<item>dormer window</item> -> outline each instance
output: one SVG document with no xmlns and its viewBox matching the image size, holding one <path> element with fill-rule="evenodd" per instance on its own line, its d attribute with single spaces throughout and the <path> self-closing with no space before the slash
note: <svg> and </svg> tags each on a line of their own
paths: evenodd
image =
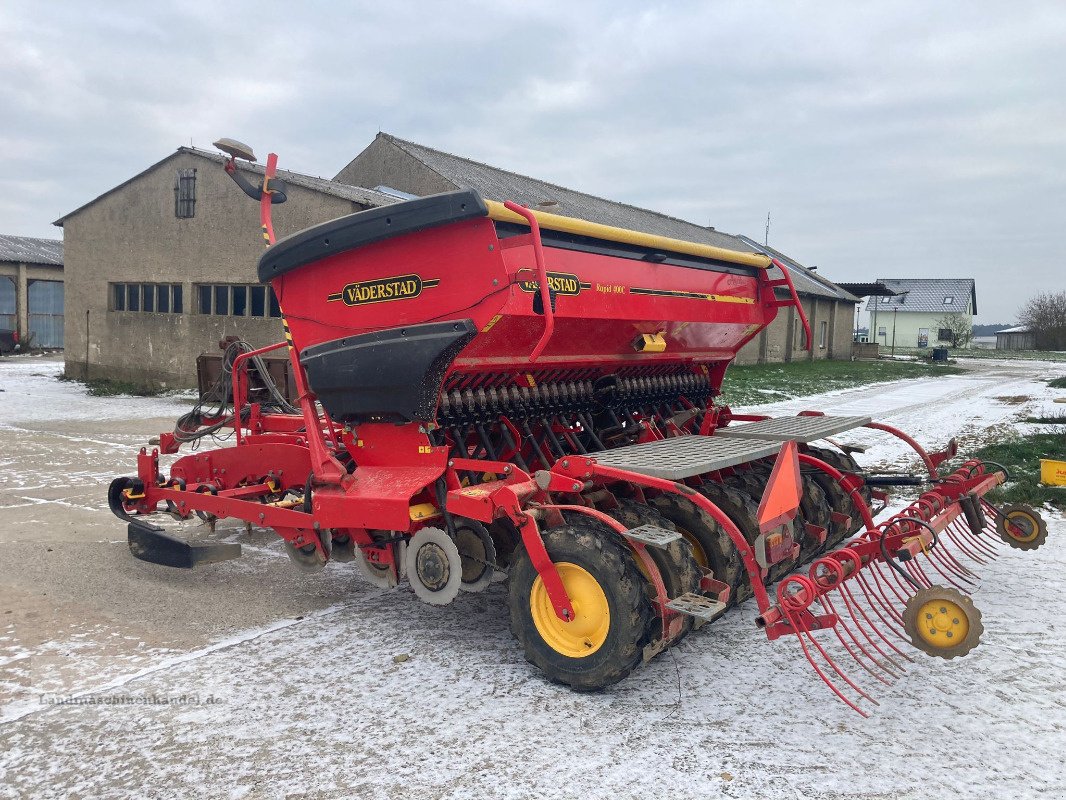
<svg viewBox="0 0 1066 800">
<path fill-rule="evenodd" d="M 945 296 L 943 303 L 945 305 L 950 305 L 954 303 L 954 296 Z"/>
</svg>

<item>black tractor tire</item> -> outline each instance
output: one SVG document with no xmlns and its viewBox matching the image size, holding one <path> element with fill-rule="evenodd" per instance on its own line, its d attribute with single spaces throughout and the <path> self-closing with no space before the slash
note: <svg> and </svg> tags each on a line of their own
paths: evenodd
<svg viewBox="0 0 1066 800">
<path fill-rule="evenodd" d="M 809 448 L 812 454 L 844 473 L 858 473 L 860 469 L 856 461 L 848 454 L 827 448 Z M 865 526 L 862 516 L 850 494 L 841 489 L 839 490 L 845 501 L 846 507 L 845 513 L 851 517 L 851 525 L 846 535 L 835 541 L 835 545 L 848 536 L 863 530 Z M 872 497 L 869 487 L 864 485 L 857 490 L 868 508 Z M 834 481 L 832 482 L 839 488 L 839 484 Z"/>
<path fill-rule="evenodd" d="M 646 551 L 655 563 L 661 575 L 668 598 L 673 599 L 688 593 L 699 593 L 700 569 L 694 557 L 691 544 L 683 538 L 665 547 L 646 546 Z M 620 508 L 605 512 L 629 528 L 635 528 L 646 524 L 670 530 L 676 530 L 674 523 L 653 507 L 624 498 L 618 502 Z M 683 614 L 681 632 L 671 644 L 679 643 L 693 628 L 694 618 Z"/>
<path fill-rule="evenodd" d="M 544 531 L 543 538 L 548 555 L 554 563 L 569 563 L 581 568 L 593 577 L 606 598 L 609 620 L 606 636 L 595 651 L 581 657 L 574 657 L 561 652 L 546 641 L 534 621 L 531 602 L 538 575 L 524 547 L 518 547 L 507 581 L 511 631 L 522 648 L 526 659 L 540 669 L 548 679 L 583 692 L 599 691 L 624 679 L 641 663 L 654 611 L 645 591 L 646 583 L 626 545 L 618 538 L 605 536 L 590 527 L 565 525 Z"/>
<path fill-rule="evenodd" d="M 802 475 L 803 497 L 801 503 L 801 513 L 805 522 L 821 527 L 826 531 L 827 540 L 831 525 L 830 505 L 825 492 L 816 480 L 810 475 Z M 808 535 L 805 528 L 801 544 L 800 563 L 806 563 L 816 555 L 823 545 L 815 538 Z"/>
<path fill-rule="evenodd" d="M 735 605 L 737 590 L 745 574 L 739 555 L 728 536 L 710 515 L 690 501 L 676 494 L 663 494 L 653 500 L 654 507 L 679 530 L 689 543 L 697 562 L 705 565 L 715 579 L 721 581 L 730 587 L 729 606 Z"/>
<path fill-rule="evenodd" d="M 757 507 L 746 494 L 722 483 L 707 481 L 699 488 L 699 492 L 720 508 L 738 528 L 749 545 L 753 545 L 760 533 L 757 516 Z M 747 571 L 730 538 L 723 533 L 730 548 L 736 556 L 740 569 L 740 574 L 734 592 L 737 603 L 743 602 L 753 594 Z"/>
<path fill-rule="evenodd" d="M 774 462 L 755 462 L 752 469 L 737 472 L 725 479 L 726 483 L 747 495 L 758 510 L 770 477 Z M 800 546 L 800 558 L 781 561 L 771 566 L 766 579 L 767 584 L 776 582 L 789 573 L 800 563 L 807 538 L 806 527 L 806 516 L 803 510 L 803 500 L 801 495 L 800 507 L 795 517 L 788 525 L 794 543 Z"/>
<path fill-rule="evenodd" d="M 805 476 L 810 478 L 824 491 L 829 511 L 843 514 L 851 518 L 851 525 L 831 521 L 827 527 L 828 535 L 825 543 L 819 551 L 824 552 L 831 549 L 848 537 L 855 528 L 855 521 L 857 517 L 861 527 L 861 517 L 858 513 L 850 496 L 833 477 L 817 468 L 807 465 L 801 465 Z M 831 451 L 815 447 L 807 447 L 808 454 L 823 461 L 836 468 Z"/>
</svg>

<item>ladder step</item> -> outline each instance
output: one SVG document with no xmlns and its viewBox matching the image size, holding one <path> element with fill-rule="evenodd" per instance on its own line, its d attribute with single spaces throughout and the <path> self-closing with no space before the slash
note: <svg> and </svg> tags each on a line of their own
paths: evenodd
<svg viewBox="0 0 1066 800">
<path fill-rule="evenodd" d="M 628 539 L 650 546 L 664 548 L 683 537 L 679 532 L 666 529 L 650 524 L 646 524 L 626 531 L 622 534 Z"/>
<path fill-rule="evenodd" d="M 717 619 L 726 610 L 726 604 L 696 593 L 687 593 L 667 602 L 666 607 L 676 612 L 689 615 L 707 622 Z"/>
</svg>

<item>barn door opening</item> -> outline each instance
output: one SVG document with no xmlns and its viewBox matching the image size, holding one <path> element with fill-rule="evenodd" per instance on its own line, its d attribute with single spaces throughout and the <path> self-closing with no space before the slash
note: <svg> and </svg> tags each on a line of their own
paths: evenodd
<svg viewBox="0 0 1066 800">
<path fill-rule="evenodd" d="M 64 303 L 63 282 L 55 281 L 35 280 L 28 284 L 28 323 L 33 345 L 37 347 L 52 348 L 63 348 Z"/>
<path fill-rule="evenodd" d="M 6 276 L 0 276 L 0 330 L 17 330 L 16 294 L 16 287 L 13 279 Z"/>
</svg>

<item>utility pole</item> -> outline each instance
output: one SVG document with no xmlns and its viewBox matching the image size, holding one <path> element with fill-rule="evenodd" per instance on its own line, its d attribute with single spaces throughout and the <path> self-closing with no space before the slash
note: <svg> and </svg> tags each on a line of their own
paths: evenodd
<svg viewBox="0 0 1066 800">
<path fill-rule="evenodd" d="M 894 356 L 895 352 L 896 324 L 898 308 L 894 307 L 893 310 L 893 323 L 892 336 L 891 355 Z"/>
<path fill-rule="evenodd" d="M 770 227 L 770 212 L 768 211 L 765 230 L 764 239 L 764 246 L 768 246 L 768 239 Z"/>
</svg>

